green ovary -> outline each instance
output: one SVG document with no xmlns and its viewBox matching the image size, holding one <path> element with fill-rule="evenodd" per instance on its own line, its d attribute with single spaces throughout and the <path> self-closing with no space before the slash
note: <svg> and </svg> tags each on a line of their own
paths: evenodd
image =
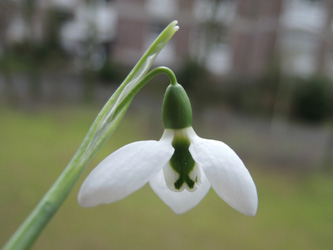
<svg viewBox="0 0 333 250">
<path fill-rule="evenodd" d="M 174 184 L 175 188 L 179 191 L 185 182 L 189 188 L 193 189 L 196 182 L 197 182 L 197 178 L 193 181 L 189 175 L 194 168 L 195 164 L 195 162 L 192 157 L 190 152 L 189 151 L 190 141 L 186 138 L 177 138 L 172 142 L 172 146 L 173 146 L 175 150 L 173 155 L 171 159 L 170 160 L 170 164 L 173 170 L 177 172 L 179 175 L 179 177 Z"/>
</svg>

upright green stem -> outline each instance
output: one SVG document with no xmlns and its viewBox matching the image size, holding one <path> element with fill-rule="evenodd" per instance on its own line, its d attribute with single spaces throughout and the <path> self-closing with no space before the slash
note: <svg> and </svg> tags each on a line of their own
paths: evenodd
<svg viewBox="0 0 333 250">
<path fill-rule="evenodd" d="M 101 145 L 93 151 L 86 150 L 93 139 L 89 132 L 85 139 L 74 156 L 65 169 L 37 206 L 5 246 L 3 250 L 12 250 L 27 249 L 32 245 L 43 229 L 61 205 L 72 189 L 88 163 Z M 171 84 L 176 84 L 177 82 L 175 75 L 171 70 L 165 67 L 159 67 L 148 73 L 136 86 L 129 95 L 127 95 L 117 107 L 115 114 L 122 111 L 125 106 L 128 106 L 128 104 L 143 86 L 145 86 L 151 79 L 160 74 L 165 74 L 169 77 Z"/>
<path fill-rule="evenodd" d="M 91 158 L 92 154 L 82 163 L 81 158 L 84 152 L 84 145 L 82 144 L 77 152 L 63 172 L 29 216 L 20 227 L 4 247 L 4 250 L 28 249 L 32 245 L 46 225 L 61 205 L 72 189 L 87 164 Z"/>
<path fill-rule="evenodd" d="M 136 93 L 149 81 L 158 74 L 167 74 L 172 84 L 176 84 L 176 77 L 170 69 L 163 67 L 157 68 L 148 73 L 147 72 L 161 49 L 178 29 L 177 22 L 174 21 L 163 31 L 139 61 L 129 75 L 120 86 L 101 110 L 88 132 L 81 145 L 63 172 L 42 199 L 36 207 L 6 244 L 2 250 L 20 250 L 29 249 L 47 224 L 67 197 L 83 171 L 93 156 L 112 134 L 120 122 Z"/>
</svg>

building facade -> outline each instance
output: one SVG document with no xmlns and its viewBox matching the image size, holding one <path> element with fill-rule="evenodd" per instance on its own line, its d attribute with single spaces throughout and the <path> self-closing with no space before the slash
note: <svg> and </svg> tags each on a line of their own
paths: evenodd
<svg viewBox="0 0 333 250">
<path fill-rule="evenodd" d="M 189 58 L 200 63 L 215 75 L 227 75 L 256 77 L 261 75 L 274 63 L 280 63 L 283 71 L 288 74 L 310 75 L 320 73 L 332 76 L 333 55 L 331 46 L 332 40 L 332 33 L 333 1 L 329 0 L 167 0 L 98 0 L 94 1 L 78 0 L 36 0 L 32 12 L 32 18 L 27 18 L 27 8 L 22 1 L 15 1 L 17 9 L 11 5 L 10 14 L 6 16 L 6 20 L 2 21 L 1 32 L 5 38 L 0 43 L 12 43 L 26 39 L 42 41 L 47 29 L 45 24 L 50 8 L 66 13 L 68 18 L 59 26 L 59 36 L 63 47 L 75 56 L 79 56 L 89 51 L 96 62 L 104 60 L 108 57 L 121 64 L 130 66 L 135 63 L 152 41 L 167 24 L 174 20 L 178 20 L 181 30 L 172 39 L 157 58 L 157 63 L 178 68 Z"/>
</svg>

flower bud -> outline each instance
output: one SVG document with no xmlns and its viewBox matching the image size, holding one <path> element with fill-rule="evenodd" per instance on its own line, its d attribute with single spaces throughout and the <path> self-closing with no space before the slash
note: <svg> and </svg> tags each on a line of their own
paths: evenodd
<svg viewBox="0 0 333 250">
<path fill-rule="evenodd" d="M 163 119 L 164 127 L 168 129 L 181 129 L 189 127 L 192 125 L 192 113 L 191 104 L 186 92 L 181 85 L 177 83 L 176 85 L 169 85 L 166 91 L 163 102 L 162 111 L 162 115 Z"/>
</svg>

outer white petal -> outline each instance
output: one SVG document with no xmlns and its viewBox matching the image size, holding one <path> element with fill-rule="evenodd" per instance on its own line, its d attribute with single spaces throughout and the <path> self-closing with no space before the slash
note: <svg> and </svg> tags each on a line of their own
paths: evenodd
<svg viewBox="0 0 333 250">
<path fill-rule="evenodd" d="M 159 173 L 150 180 L 150 185 L 153 190 L 160 198 L 162 200 L 177 214 L 181 214 L 186 212 L 196 206 L 205 196 L 209 190 L 210 184 L 201 169 L 201 184 L 197 187 L 197 191 L 191 192 L 184 190 L 181 192 L 176 192 L 172 191 L 167 187 L 162 169 Z"/>
<path fill-rule="evenodd" d="M 81 187 L 78 197 L 78 201 L 81 206 L 90 207 L 105 203 L 110 203 L 122 199 L 128 195 L 142 187 L 146 183 L 168 162 L 172 155 L 174 150 L 171 145 L 171 144 L 166 141 L 141 141 L 129 144 L 116 151 L 103 160 L 89 175 Z"/>
<path fill-rule="evenodd" d="M 178 180 L 179 176 L 179 173 L 178 173 L 171 168 L 170 164 L 166 164 L 165 168 L 164 166 L 163 169 L 163 175 L 165 179 L 166 186 L 172 191 L 177 192 L 183 191 L 185 189 L 178 190 L 175 188 L 174 183 Z M 182 187 L 183 187 L 186 185 L 184 184 Z"/>
<path fill-rule="evenodd" d="M 238 211 L 247 215 L 254 216 L 256 213 L 258 204 L 258 200 L 256 188 L 251 176 L 247 169 L 241 160 L 233 150 L 223 142 L 203 139 L 195 135 L 191 139 L 191 145 L 189 149 L 193 158 L 196 162 L 203 170 L 216 193 L 232 207 Z"/>
</svg>

